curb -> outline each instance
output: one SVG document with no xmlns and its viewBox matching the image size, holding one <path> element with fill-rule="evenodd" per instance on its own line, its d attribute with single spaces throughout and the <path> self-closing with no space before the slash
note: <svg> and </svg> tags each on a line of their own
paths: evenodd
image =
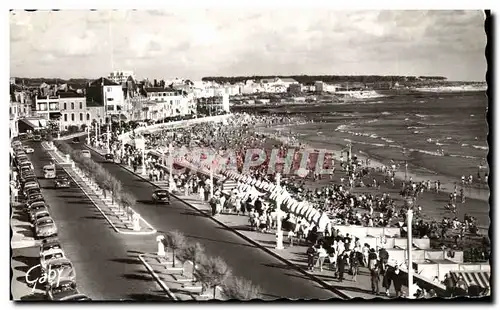
<svg viewBox="0 0 500 310">
<path fill-rule="evenodd" d="M 157 230 L 153 228 L 150 224 L 143 220 L 151 229 L 154 229 L 151 231 L 142 232 L 128 231 L 123 231 L 117 228 L 102 210 L 97 204 L 83 188 L 75 179 L 66 169 L 66 167 L 62 167 L 68 175 L 75 183 L 99 211 L 105 218 L 115 231 L 116 232 L 120 234 L 137 235 L 145 235 L 156 234 Z M 78 173 L 71 168 L 67 168 L 72 170 L 76 175 Z M 81 181 L 85 182 L 83 179 Z"/>
<path fill-rule="evenodd" d="M 176 195 L 172 193 L 170 193 L 173 197 L 184 203 L 193 209 L 199 212 L 212 220 L 228 230 L 233 232 L 240 237 L 257 247 L 263 250 L 274 257 L 292 267 L 329 290 L 336 294 L 343 299 L 353 299 L 353 297 L 333 286 L 311 274 L 272 251 L 234 229 L 228 226 L 222 222 L 213 217 L 209 214 L 197 208 L 188 202 Z M 146 181 L 156 187 L 160 188 L 159 186 L 153 183 L 147 179 L 140 175 L 135 173 L 126 167 L 121 164 L 117 164 L 131 173 Z M 100 155 L 102 158 L 102 155 L 93 149 L 85 145 L 89 149 Z"/>
<path fill-rule="evenodd" d="M 155 279 L 162 288 L 167 294 L 167 295 L 175 301 L 178 301 L 178 299 L 175 294 L 171 292 L 167 285 L 158 277 L 150 265 L 146 262 L 144 258 L 143 259 L 144 254 L 139 254 L 138 256 L 141 261 L 148 271 Z"/>
</svg>

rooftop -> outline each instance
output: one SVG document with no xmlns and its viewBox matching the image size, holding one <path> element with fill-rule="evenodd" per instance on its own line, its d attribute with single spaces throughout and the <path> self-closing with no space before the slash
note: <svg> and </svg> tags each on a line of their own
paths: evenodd
<svg viewBox="0 0 500 310">
<path fill-rule="evenodd" d="M 102 77 L 90 83 L 90 87 L 101 86 L 116 86 L 120 84 L 118 84 L 113 82 L 106 78 Z"/>
</svg>

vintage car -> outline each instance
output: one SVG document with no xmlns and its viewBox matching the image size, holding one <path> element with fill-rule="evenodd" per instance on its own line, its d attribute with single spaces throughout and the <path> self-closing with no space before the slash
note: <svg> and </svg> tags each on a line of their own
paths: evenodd
<svg viewBox="0 0 500 310">
<path fill-rule="evenodd" d="M 153 192 L 152 197 L 153 203 L 161 203 L 170 204 L 170 195 L 168 191 L 163 189 L 158 189 Z"/>
<path fill-rule="evenodd" d="M 78 137 L 74 137 L 72 140 L 73 145 L 74 144 L 76 144 L 80 143 L 80 139 Z"/>
<path fill-rule="evenodd" d="M 77 289 L 76 282 L 71 280 L 63 280 L 57 283 L 57 282 L 52 285 L 47 286 L 46 293 L 46 299 L 53 301 L 63 301 L 76 295 L 81 295 Z"/>
<path fill-rule="evenodd" d="M 82 150 L 81 153 L 82 156 L 86 158 L 91 158 L 91 154 L 90 151 L 86 150 Z"/>
<path fill-rule="evenodd" d="M 63 176 L 58 176 L 55 181 L 54 184 L 55 188 L 68 188 L 70 187 L 70 183 L 69 179 Z"/>
<path fill-rule="evenodd" d="M 47 265 L 52 261 L 57 259 L 66 258 L 64 253 L 62 249 L 54 249 L 47 251 L 44 255 L 40 257 L 40 263 L 41 273 L 44 274 L 47 269 Z"/>
<path fill-rule="evenodd" d="M 115 158 L 114 160 L 114 156 L 113 154 L 109 154 L 109 153 L 105 155 L 105 160 L 109 162 L 114 162 Z"/>
<path fill-rule="evenodd" d="M 34 153 L 34 149 L 28 146 L 24 146 L 24 149 L 27 155 L 28 154 Z"/>
<path fill-rule="evenodd" d="M 47 277 L 47 281 L 46 285 L 53 285 L 55 280 L 63 281 L 68 280 L 75 281 L 76 277 L 76 273 L 74 268 L 70 260 L 66 258 L 60 258 L 58 259 L 54 259 L 47 263 L 45 267 L 46 269 L 42 271 L 43 275 L 47 273 L 47 271 L 52 270 L 56 272 L 58 276 L 57 279 L 51 277 Z"/>
<path fill-rule="evenodd" d="M 41 135 L 37 135 L 39 134 L 33 136 L 33 141 L 40 142 L 42 138 L 41 139 Z"/>
<path fill-rule="evenodd" d="M 62 247 L 58 240 L 51 238 L 46 238 L 40 245 L 40 257 L 41 257 L 47 254 L 48 251 L 55 249 L 62 249 Z"/>
<path fill-rule="evenodd" d="M 46 217 L 50 217 L 50 215 L 47 209 L 41 209 L 37 211 L 36 211 L 33 216 L 33 223 L 36 224 L 38 220 L 42 219 Z"/>
<path fill-rule="evenodd" d="M 32 222 L 34 222 L 34 217 L 35 213 L 41 210 L 47 210 L 48 212 L 48 209 L 45 203 L 43 202 L 36 202 L 32 204 L 28 207 L 28 210 L 31 223 Z"/>
</svg>

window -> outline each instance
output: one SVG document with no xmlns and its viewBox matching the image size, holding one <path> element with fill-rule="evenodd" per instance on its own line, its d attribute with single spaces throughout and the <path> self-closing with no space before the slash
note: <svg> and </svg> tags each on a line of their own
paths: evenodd
<svg viewBox="0 0 500 310">
<path fill-rule="evenodd" d="M 114 106 L 112 105 L 108 105 L 107 108 L 108 111 L 110 111 L 114 110 Z"/>
<path fill-rule="evenodd" d="M 64 102 L 64 110 L 68 109 L 67 108 L 67 104 L 68 103 Z"/>
<path fill-rule="evenodd" d="M 86 120 L 89 121 L 90 119 L 90 115 L 88 112 L 86 115 Z"/>
<path fill-rule="evenodd" d="M 54 111 L 54 110 L 58 110 L 59 108 L 58 103 L 56 102 L 50 102 L 49 105 L 49 110 Z"/>
<path fill-rule="evenodd" d="M 107 92 L 111 92 L 112 90 L 111 86 L 110 88 L 109 86 L 107 89 Z"/>
<path fill-rule="evenodd" d="M 80 113 L 80 121 L 83 121 L 83 113 Z"/>
<path fill-rule="evenodd" d="M 71 108 L 73 111 L 74 107 L 74 102 L 71 102 Z"/>
<path fill-rule="evenodd" d="M 39 106 L 39 110 L 42 111 L 46 111 L 47 109 L 47 104 L 45 103 L 40 103 Z"/>
<path fill-rule="evenodd" d="M 114 101 L 114 98 L 107 98 L 107 101 Z"/>
<path fill-rule="evenodd" d="M 74 113 L 71 113 L 71 121 L 74 121 L 75 120 Z"/>
<path fill-rule="evenodd" d="M 64 114 L 64 121 L 67 122 L 67 114 Z"/>
<path fill-rule="evenodd" d="M 83 102 L 79 102 L 79 108 L 82 109 L 83 109 Z"/>
</svg>

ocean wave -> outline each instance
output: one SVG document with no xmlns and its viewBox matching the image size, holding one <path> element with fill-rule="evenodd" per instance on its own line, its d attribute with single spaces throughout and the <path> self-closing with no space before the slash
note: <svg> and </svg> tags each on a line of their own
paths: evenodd
<svg viewBox="0 0 500 310">
<path fill-rule="evenodd" d="M 417 130 L 412 133 L 414 134 L 424 134 L 422 133 L 424 132 L 420 131 Z"/>
<path fill-rule="evenodd" d="M 435 145 L 440 146 L 446 145 L 448 144 L 444 144 L 442 143 L 436 142 Z"/>
<path fill-rule="evenodd" d="M 446 140 L 451 140 L 453 138 L 451 137 L 446 137 Z"/>
<path fill-rule="evenodd" d="M 463 147 L 469 146 L 469 144 L 468 144 L 464 143 L 460 145 Z"/>
<path fill-rule="evenodd" d="M 373 134 L 372 134 L 368 137 L 373 138 L 375 138 L 373 139 L 378 138 L 378 135 L 374 134 Z"/>
<path fill-rule="evenodd" d="M 438 142 L 434 139 L 430 138 L 429 137 L 426 141 L 430 143 Z"/>
<path fill-rule="evenodd" d="M 428 117 L 428 115 L 419 114 L 415 114 L 415 116 L 422 118 Z"/>
<path fill-rule="evenodd" d="M 407 129 L 422 129 L 427 127 L 421 126 L 408 126 Z"/>
<path fill-rule="evenodd" d="M 486 146 L 481 146 L 473 145 L 473 147 L 477 149 L 487 150 L 490 149 Z"/>
<path fill-rule="evenodd" d="M 448 156 L 453 157 L 463 158 L 470 159 L 479 159 L 479 157 L 472 156 L 468 155 L 450 154 L 448 154 Z"/>
<path fill-rule="evenodd" d="M 381 115 L 392 115 L 392 113 L 384 111 L 384 112 L 381 113 Z"/>
<path fill-rule="evenodd" d="M 380 139 L 388 143 L 393 143 L 396 141 L 383 137 L 380 138 Z"/>
<path fill-rule="evenodd" d="M 342 131 L 340 132 L 346 131 L 349 127 L 349 125 L 343 124 L 344 125 L 340 125 L 336 127 L 335 131 Z"/>
<path fill-rule="evenodd" d="M 378 119 L 371 119 L 373 120 L 366 121 L 365 124 L 368 124 L 373 123 L 378 121 Z"/>
<path fill-rule="evenodd" d="M 409 151 L 414 152 L 418 152 L 429 155 L 442 157 L 444 154 L 442 152 L 432 151 L 417 149 L 409 149 Z"/>
</svg>

